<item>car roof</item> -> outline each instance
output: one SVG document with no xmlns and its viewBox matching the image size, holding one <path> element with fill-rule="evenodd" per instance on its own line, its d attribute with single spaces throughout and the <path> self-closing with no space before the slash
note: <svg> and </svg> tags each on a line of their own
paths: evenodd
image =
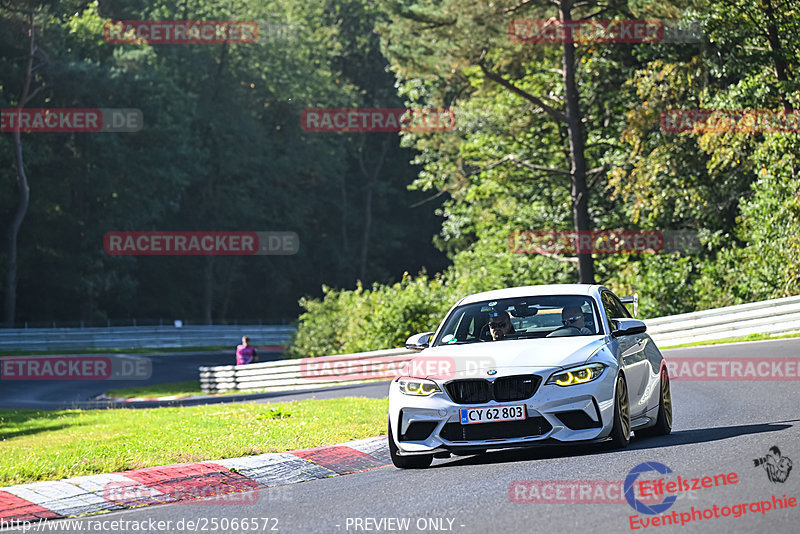
<svg viewBox="0 0 800 534">
<path fill-rule="evenodd" d="M 595 284 L 552 284 L 550 285 L 541 285 L 514 287 L 494 290 L 469 295 L 460 300 L 457 305 L 469 304 L 482 301 L 530 296 L 559 295 L 583 295 L 596 297 L 601 289 L 605 289 L 603 286 Z"/>
</svg>

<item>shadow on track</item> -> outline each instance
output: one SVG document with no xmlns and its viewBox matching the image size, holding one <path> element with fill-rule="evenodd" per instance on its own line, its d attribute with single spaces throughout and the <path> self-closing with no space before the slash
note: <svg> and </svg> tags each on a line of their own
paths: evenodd
<svg viewBox="0 0 800 534">
<path fill-rule="evenodd" d="M 490 464 L 549 459 L 575 456 L 605 454 L 629 450 L 661 449 L 666 447 L 713 442 L 743 435 L 777 432 L 791 428 L 798 420 L 780 421 L 780 422 L 674 431 L 668 436 L 649 438 L 632 438 L 630 445 L 627 449 L 612 449 L 606 443 L 573 445 L 567 444 L 554 445 L 550 444 L 521 449 L 509 449 L 493 451 L 484 454 L 433 465 L 431 469 L 444 468 L 454 466 Z"/>
</svg>

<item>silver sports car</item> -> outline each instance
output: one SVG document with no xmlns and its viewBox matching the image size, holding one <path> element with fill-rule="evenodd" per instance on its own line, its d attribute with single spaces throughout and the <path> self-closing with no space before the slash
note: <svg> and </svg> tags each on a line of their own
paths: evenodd
<svg viewBox="0 0 800 534">
<path fill-rule="evenodd" d="M 641 321 L 633 319 L 619 298 L 604 286 L 576 284 L 509 288 L 471 295 L 462 299 L 451 309 L 436 332 L 418 334 L 408 339 L 406 347 L 422 351 L 390 385 L 388 441 L 393 464 L 400 468 L 424 468 L 431 464 L 433 457 L 479 453 L 490 449 L 530 446 L 543 443 L 611 441 L 615 447 L 626 447 L 633 430 L 637 436 L 669 434 L 673 423 L 669 381 L 665 361 Z"/>
</svg>

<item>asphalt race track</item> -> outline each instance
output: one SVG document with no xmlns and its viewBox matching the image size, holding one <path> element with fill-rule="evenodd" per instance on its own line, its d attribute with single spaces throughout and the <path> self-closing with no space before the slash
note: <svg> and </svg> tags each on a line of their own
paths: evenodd
<svg viewBox="0 0 800 534">
<path fill-rule="evenodd" d="M 547 447 L 518 451 L 498 451 L 479 456 L 439 459 L 427 470 L 398 470 L 391 466 L 355 474 L 260 490 L 257 502 L 234 505 L 173 504 L 110 513 L 76 521 L 111 520 L 146 522 L 172 521 L 172 529 L 123 529 L 110 532 L 191 532 L 186 528 L 175 528 L 181 520 L 207 526 L 206 531 L 310 533 L 387 532 L 525 533 L 532 532 L 656 532 L 797 533 L 800 516 L 800 502 L 789 508 L 790 497 L 800 500 L 800 392 L 798 381 L 673 381 L 674 425 L 670 437 L 633 439 L 629 448 L 617 452 L 600 447 Z M 642 522 L 658 516 L 637 512 L 617 493 L 630 471 L 643 462 L 658 462 L 673 470 L 666 480 L 689 479 L 726 475 L 732 483 L 678 493 L 677 500 L 662 515 L 674 515 L 677 526 L 643 526 Z M 800 357 L 800 338 L 665 351 L 665 357 Z M 796 464 L 784 482 L 770 481 L 764 466 L 756 466 L 754 460 L 764 457 L 773 446 Z M 588 481 L 607 481 L 600 499 L 613 502 L 570 503 L 570 486 L 587 487 Z M 245 529 L 231 529 L 229 521 L 258 518 Z M 640 478 L 651 480 L 661 477 L 651 470 Z M 784 509 L 765 509 L 775 507 L 785 494 Z M 728 510 L 729 517 L 713 517 Z"/>
<path fill-rule="evenodd" d="M 0 409 L 47 409 L 104 407 L 109 403 L 94 403 L 89 400 L 111 389 L 114 389 L 183 381 L 197 380 L 199 376 L 198 367 L 203 366 L 230 365 L 234 363 L 235 359 L 232 351 L 182 352 L 143 354 L 118 354 L 113 357 L 123 359 L 133 362 L 147 361 L 152 372 L 151 376 L 144 380 L 39 380 L 0 380 Z M 277 354 L 265 352 L 259 355 L 261 362 L 279 358 Z"/>
<path fill-rule="evenodd" d="M 299 392 L 285 392 L 233 395 L 211 398 L 204 398 L 174 401 L 145 401 L 133 403 L 125 403 L 90 400 L 111 389 L 184 381 L 197 380 L 199 376 L 198 367 L 203 366 L 230 365 L 232 358 L 230 352 L 188 352 L 184 353 L 168 353 L 119 355 L 115 356 L 133 361 L 144 359 L 151 361 L 153 374 L 148 380 L 65 380 L 61 381 L 47 380 L 0 380 L 0 409 L 41 409 L 48 410 L 78 408 L 85 409 L 115 407 L 138 408 L 150 408 L 162 406 L 187 405 L 238 402 L 275 402 L 316 398 L 321 399 L 356 395 L 364 397 L 378 398 L 387 397 L 388 383 L 371 383 L 339 387 L 329 387 Z M 278 356 L 267 352 L 266 357 L 259 356 L 261 361 L 267 361 Z"/>
</svg>

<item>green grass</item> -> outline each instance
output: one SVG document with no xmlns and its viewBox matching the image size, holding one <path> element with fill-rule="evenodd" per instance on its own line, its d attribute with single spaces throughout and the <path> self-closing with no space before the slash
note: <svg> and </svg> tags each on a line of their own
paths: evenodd
<svg viewBox="0 0 800 534">
<path fill-rule="evenodd" d="M 264 393 L 276 393 L 274 388 L 251 389 L 245 390 L 233 390 L 222 393 L 213 393 L 211 394 L 202 392 L 199 381 L 188 381 L 186 382 L 181 382 L 123 388 L 109 390 L 105 393 L 108 397 L 129 399 L 134 398 L 147 398 L 167 396 L 191 396 L 196 395 L 229 396 L 244 395 Z M 362 380 L 364 381 L 353 382 L 358 384 L 376 381 L 374 380 Z"/>
<path fill-rule="evenodd" d="M 199 380 L 190 381 L 141 386 L 108 390 L 106 393 L 109 397 L 118 398 L 151 397 L 174 396 L 203 395 Z"/>
<path fill-rule="evenodd" d="M 692 342 L 683 344 L 661 347 L 659 347 L 661 350 L 679 348 L 691 347 L 722 344 L 753 341 L 768 340 L 795 338 L 800 337 L 800 333 L 787 334 L 774 336 L 769 334 L 759 334 L 755 333 L 747 336 L 714 340 Z"/>
<path fill-rule="evenodd" d="M 185 462 L 195 462 L 320 446 L 385 434 L 388 399 L 340 398 L 269 404 L 234 404 L 163 408 L 142 410 L 126 409 L 41 411 L 29 410 L 0 410 L 0 486 L 127 470 Z"/>
</svg>

